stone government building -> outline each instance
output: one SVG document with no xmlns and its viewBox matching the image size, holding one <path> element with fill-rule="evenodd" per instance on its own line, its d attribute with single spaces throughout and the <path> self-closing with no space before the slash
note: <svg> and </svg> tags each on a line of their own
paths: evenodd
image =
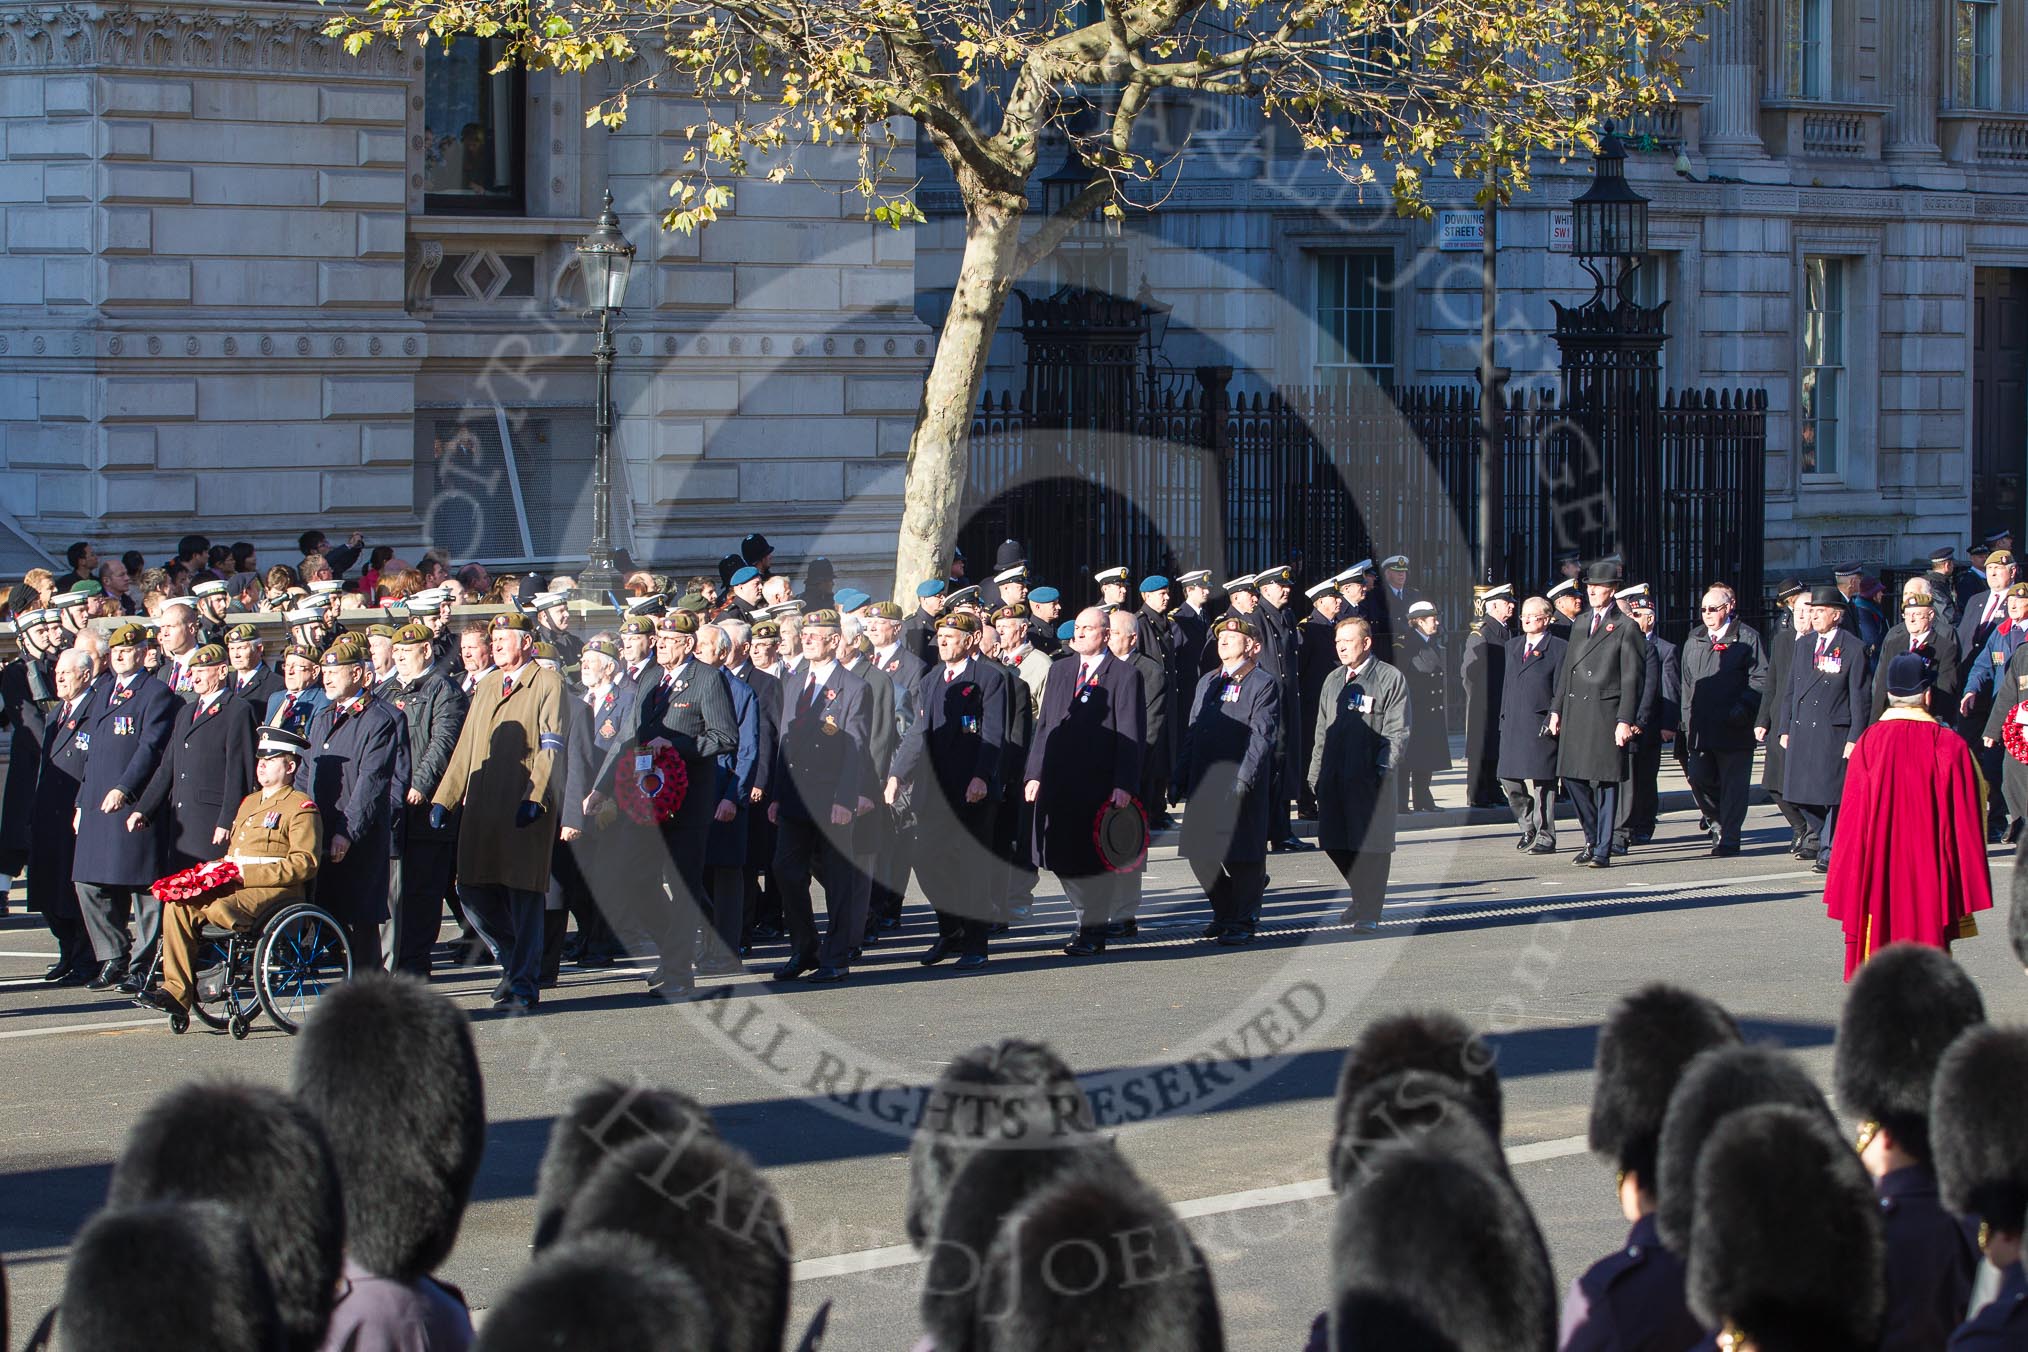
<svg viewBox="0 0 2028 1352">
<path fill-rule="evenodd" d="M 262 543 L 271 561 L 305 524 L 502 563 L 571 557 L 588 535 L 593 373 L 573 249 L 610 185 L 639 256 L 618 343 L 615 519 L 621 544 L 668 567 L 705 566 L 748 529 L 764 528 L 786 559 L 828 553 L 846 576 L 875 581 L 890 565 L 906 447 L 932 331 L 954 264 L 956 202 L 933 156 L 921 160 L 929 229 L 897 232 L 861 219 L 851 155 L 802 154 L 816 181 L 742 182 L 727 219 L 689 238 L 656 225 L 692 113 L 675 97 L 640 99 L 620 132 L 582 126 L 597 89 L 579 76 L 488 74 L 493 58 L 474 38 L 422 55 L 377 44 L 354 60 L 318 34 L 330 12 L 312 4 L 234 0 L 50 7 L 0 0 L 0 435 L 0 572 L 84 537 L 161 552 L 185 528 Z M 1848 557 L 1902 564 L 1932 544 L 2022 521 L 2028 389 L 2028 0 L 1744 0 L 1715 13 L 1678 105 L 1645 125 L 1629 174 L 1655 202 L 1644 297 L 1670 300 L 1667 384 L 1768 387 L 1770 572 Z M 1162 357 L 1176 368 L 1230 363 L 1240 385 L 1468 381 L 1477 362 L 1477 256 L 1435 248 L 1440 226 L 1393 219 L 1379 193 L 1360 203 L 1229 102 L 1163 107 L 1151 136 L 1200 135 L 1164 208 L 1114 238 L 1084 239 L 1030 291 L 1074 274 L 1131 296 L 1142 281 L 1175 312 Z M 1577 299 L 1583 274 L 1556 246 L 1557 219 L 1588 170 L 1550 165 L 1501 220 L 1502 360 L 1522 383 L 1555 367 L 1548 299 Z M 1019 388 L 1020 339 L 1003 332 L 990 385 Z"/>
</svg>

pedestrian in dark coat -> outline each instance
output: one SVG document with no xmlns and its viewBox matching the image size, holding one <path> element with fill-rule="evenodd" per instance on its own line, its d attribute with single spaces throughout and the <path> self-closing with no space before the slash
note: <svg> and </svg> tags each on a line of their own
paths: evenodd
<svg viewBox="0 0 2028 1352">
<path fill-rule="evenodd" d="M 444 899 L 456 858 L 456 822 L 439 829 L 431 826 L 429 807 L 455 750 L 468 702 L 449 677 L 433 664 L 433 636 L 427 625 L 412 621 L 396 632 L 393 657 L 400 677 L 388 702 L 404 716 L 410 765 L 409 782 L 397 812 L 401 850 L 393 864 L 392 970 L 427 977 L 441 924 Z"/>
<path fill-rule="evenodd" d="M 1276 823 L 1267 793 L 1282 711 L 1280 683 L 1256 663 L 1261 645 L 1251 622 L 1232 614 L 1211 627 L 1221 666 L 1201 678 L 1194 692 L 1180 769 L 1188 799 L 1179 848 L 1210 903 L 1213 918 L 1204 935 L 1230 947 L 1253 942 L 1266 882 L 1265 858 Z"/>
<path fill-rule="evenodd" d="M 55 681 L 56 655 L 64 641 L 63 627 L 54 609 L 25 612 L 15 619 L 21 652 L 0 669 L 0 725 L 8 734 L 8 766 L 4 789 L 0 791 L 0 877 L 20 877 L 32 846 L 31 826 L 47 719 L 60 703 Z"/>
<path fill-rule="evenodd" d="M 1140 675 L 1144 700 L 1144 751 L 1141 784 L 1138 797 L 1151 817 L 1167 799 L 1174 754 L 1171 738 L 1170 715 L 1173 699 L 1169 685 L 1169 669 L 1160 659 L 1137 646 L 1138 634 L 1124 634 L 1122 625 L 1115 620 L 1109 638 L 1109 647 L 1115 656 L 1130 661 Z"/>
<path fill-rule="evenodd" d="M 1806 827 L 1804 849 L 1814 858 L 1816 871 L 1827 873 L 1836 823 L 1836 809 L 1843 796 L 1845 762 L 1870 721 L 1863 642 L 1838 626 L 1846 601 L 1835 587 L 1818 587 L 1812 597 L 1812 633 L 1797 636 L 1791 660 L 1789 695 L 1780 712 L 1779 731 L 1785 758 L 1783 795 L 1803 815 Z"/>
<path fill-rule="evenodd" d="M 868 831 L 875 854 L 869 880 L 868 914 L 869 934 L 898 928 L 912 859 L 912 833 L 903 827 L 898 811 L 881 801 L 858 824 Z M 927 666 L 900 639 L 902 613 L 897 603 L 876 602 L 866 607 L 862 623 L 874 649 L 870 659 L 871 667 L 891 681 L 895 696 L 898 733 L 905 733 L 911 713 L 912 694 Z M 876 783 L 885 784 L 884 773 Z"/>
<path fill-rule="evenodd" d="M 1746 806 L 1754 744 L 1754 727 L 1761 714 L 1771 668 L 1766 646 L 1755 629 L 1737 620 L 1735 595 L 1729 587 L 1713 586 L 1702 600 L 1702 625 L 1690 633 L 1681 655 L 1683 732 L 1686 776 L 1700 812 L 1708 821 L 1714 856 L 1737 855 Z"/>
<path fill-rule="evenodd" d="M 1635 623 L 1616 606 L 1615 595 L 1622 581 L 1618 565 L 1600 561 L 1587 571 L 1585 589 L 1589 609 L 1573 620 L 1558 703 L 1551 722 L 1558 739 L 1558 771 L 1579 818 L 1586 839 L 1573 862 L 1597 868 L 1609 866 L 1618 799 L 1626 776 L 1626 749 L 1634 737 L 1645 667 L 1645 644 Z"/>
<path fill-rule="evenodd" d="M 621 756 L 631 750 L 637 720 L 634 686 L 621 683 L 619 651 L 610 639 L 593 638 L 579 656 L 588 685 L 582 696 L 589 738 L 569 741 L 565 795 L 576 802 L 584 818 L 581 838 L 571 843 L 567 856 L 575 873 L 565 899 L 579 926 L 574 962 L 587 970 L 612 966 L 630 942 L 646 943 L 640 932 L 621 934 L 613 922 L 622 915 L 622 897 L 638 889 L 640 878 L 657 874 L 654 831 L 622 815 L 612 798 L 614 774 Z"/>
<path fill-rule="evenodd" d="M 73 872 L 81 914 L 100 968 L 86 987 L 99 991 L 123 982 L 138 994 L 156 956 L 160 933 L 160 904 L 147 889 L 160 876 L 160 833 L 153 825 L 130 826 L 130 809 L 151 781 L 173 729 L 179 701 L 163 682 L 141 670 L 144 629 L 127 622 L 108 635 L 110 676 L 97 684 L 80 734 L 86 738 L 86 769 L 77 799 L 76 849 Z M 131 943 L 125 926 L 131 913 L 137 931 Z"/>
<path fill-rule="evenodd" d="M 228 694 L 225 652 L 216 645 L 206 644 L 193 654 L 187 667 L 195 699 L 177 711 L 175 723 L 156 771 L 132 812 L 158 828 L 165 852 L 162 867 L 165 875 L 223 856 L 241 802 L 254 787 L 255 724 L 252 708 Z"/>
<path fill-rule="evenodd" d="M 1499 784 L 1500 699 L 1504 686 L 1507 643 L 1519 630 L 1511 626 L 1517 612 L 1512 585 L 1502 583 L 1481 593 L 1482 618 L 1464 642 L 1458 675 L 1464 690 L 1467 771 L 1466 800 L 1467 807 L 1498 807 L 1504 800 Z"/>
<path fill-rule="evenodd" d="M 383 965 L 379 927 L 387 918 L 397 826 L 391 805 L 405 799 L 411 775 L 405 715 L 364 690 L 370 673 L 362 643 L 343 637 L 325 653 L 321 669 L 328 703 L 316 712 L 304 733 L 310 745 L 296 778 L 296 786 L 317 804 L 323 825 L 324 856 L 316 876 L 314 900 L 345 928 L 355 971 Z"/>
<path fill-rule="evenodd" d="M 1803 815 L 1783 798 L 1784 754 L 1778 735 L 1769 735 L 1788 697 L 1795 637 L 1811 631 L 1809 590 L 1792 581 L 1783 583 L 1776 597 L 1784 609 L 1768 639 L 1770 670 L 1768 690 L 1755 725 L 1755 738 L 1761 743 L 1763 763 L 1761 783 L 1791 828 L 1791 853 L 1800 853 L 1806 831 Z M 1854 608 L 1848 604 L 1842 612 L 1841 626 L 1866 641 L 1857 627 L 1849 622 Z"/>
<path fill-rule="evenodd" d="M 800 638 L 804 663 L 782 686 L 783 702 L 774 779 L 778 797 L 769 810 L 778 832 L 774 868 L 790 935 L 791 959 L 774 973 L 783 982 L 806 976 L 813 982 L 830 983 L 848 979 L 854 952 L 864 944 L 865 920 L 850 855 L 860 800 L 871 796 L 872 693 L 866 682 L 845 669 L 840 659 L 839 616 L 823 609 L 804 616 Z M 827 912 L 824 933 L 817 930 L 810 886 L 814 876 L 824 887 Z"/>
<path fill-rule="evenodd" d="M 1260 602 L 1251 616 L 1262 646 L 1258 663 L 1278 681 L 1283 719 L 1278 725 L 1276 752 L 1268 791 L 1270 798 L 1270 849 L 1276 852 L 1306 848 L 1295 836 L 1288 809 L 1305 777 L 1304 750 L 1299 743 L 1301 720 L 1299 629 L 1295 617 L 1287 607 L 1293 588 L 1293 571 L 1285 565 L 1261 571 L 1253 581 Z"/>
<path fill-rule="evenodd" d="M 1438 631 L 1440 621 L 1433 603 L 1419 599 L 1408 606 L 1408 629 L 1400 649 L 1401 666 L 1397 668 L 1408 684 L 1412 713 L 1409 741 L 1396 785 L 1400 805 L 1413 812 L 1432 812 L 1438 810 L 1431 791 L 1432 776 L 1450 767 L 1448 704 L 1449 664 L 1447 648 Z"/>
<path fill-rule="evenodd" d="M 1313 611 L 1303 621 L 1299 631 L 1298 652 L 1299 677 L 1298 688 L 1302 718 L 1299 744 L 1306 762 L 1314 742 L 1320 695 L 1325 681 L 1338 666 L 1334 637 L 1335 625 L 1346 609 L 1336 578 L 1328 578 L 1306 590 Z M 1298 787 L 1299 816 L 1315 816 L 1316 803 L 1306 777 Z"/>
<path fill-rule="evenodd" d="M 1329 674 L 1320 692 L 1320 709 L 1309 758 L 1308 782 L 1318 801 L 1318 842 L 1345 881 L 1350 900 L 1342 919 L 1361 935 L 1377 932 L 1394 851 L 1398 804 L 1390 780 L 1400 771 L 1404 757 L 1412 754 L 1416 711 L 1410 680 L 1376 656 L 1370 624 L 1356 616 L 1339 624 L 1332 639 L 1341 664 Z"/>
<path fill-rule="evenodd" d="M 656 749 L 672 748 L 682 760 L 689 785 L 677 810 L 654 828 L 659 837 L 658 870 L 671 898 L 642 897 L 638 881 L 627 885 L 615 902 L 623 909 L 614 918 L 614 928 L 624 936 L 638 928 L 651 934 L 660 958 L 646 988 L 650 997 L 682 999 L 695 991 L 694 942 L 705 913 L 705 857 L 711 819 L 715 810 L 716 757 L 737 746 L 738 727 L 728 688 L 717 670 L 694 660 L 698 618 L 687 611 L 664 614 L 658 625 L 655 650 L 659 681 L 640 690 L 633 753 L 644 770 Z"/>
<path fill-rule="evenodd" d="M 1056 873 L 1079 920 L 1079 930 L 1064 950 L 1074 957 L 1103 953 L 1107 931 L 1126 886 L 1104 866 L 1092 837 L 1099 813 L 1108 803 L 1124 807 L 1138 791 L 1145 744 L 1145 703 L 1138 671 L 1106 650 L 1110 622 L 1103 610 L 1093 607 L 1077 614 L 1068 653 L 1049 668 L 1024 774 L 1024 797 L 1034 808 L 1035 853 L 1038 864 Z"/>
<path fill-rule="evenodd" d="M 1517 848 L 1537 854 L 1553 854 L 1556 842 L 1557 741 L 1549 723 L 1558 703 L 1567 645 L 1550 631 L 1552 611 L 1546 599 L 1532 596 L 1520 608 L 1520 634 L 1508 641 L 1500 702 L 1500 737 L 1497 767 L 1501 786 L 1521 832 Z"/>
<path fill-rule="evenodd" d="M 1681 722 L 1680 690 L 1681 686 L 1680 647 L 1664 638 L 1654 629 L 1655 613 L 1652 602 L 1643 602 L 1633 611 L 1655 661 L 1647 669 L 1657 686 L 1655 699 L 1636 741 L 1631 769 L 1632 787 L 1621 818 L 1630 844 L 1649 844 L 1657 827 L 1659 808 L 1659 775 L 1663 754 L 1679 741 Z"/>
<path fill-rule="evenodd" d="M 1905 597 L 1902 622 L 1894 626 L 1883 641 L 1873 674 L 1872 715 L 1876 720 L 1887 708 L 1886 669 L 1894 657 L 1910 651 L 1926 657 L 1935 675 L 1930 706 L 1933 716 L 1947 726 L 1954 726 L 1963 687 L 1961 656 L 1954 631 L 1944 622 L 1933 602 L 1918 592 Z"/>
<path fill-rule="evenodd" d="M 44 721 L 43 741 L 29 764 L 38 770 L 24 828 L 27 839 L 27 896 L 29 908 L 40 913 L 58 943 L 57 961 L 42 976 L 51 984 L 79 984 L 93 977 L 98 969 L 72 880 L 77 835 L 74 826 L 86 760 L 86 724 L 93 693 L 91 660 L 82 652 L 70 649 L 55 658 L 53 688 L 56 698 Z"/>
<path fill-rule="evenodd" d="M 742 906 L 743 928 L 739 952 L 743 957 L 752 943 L 752 931 L 773 888 L 772 863 L 776 834 L 765 810 L 774 797 L 772 777 L 775 767 L 782 709 L 781 685 L 774 675 L 758 667 L 750 658 L 747 632 L 736 629 L 732 632 L 734 657 L 727 669 L 730 674 L 746 682 L 755 694 L 759 728 L 755 775 L 748 796 L 747 851 L 742 873 L 744 893 Z M 773 911 L 779 914 L 779 897 L 773 898 Z"/>
<path fill-rule="evenodd" d="M 972 971 L 985 966 L 989 931 L 998 915 L 991 889 L 980 889 L 979 880 L 997 873 L 990 837 L 1003 775 L 1010 677 L 997 662 L 976 655 L 978 623 L 970 614 L 940 615 L 935 636 L 940 661 L 923 674 L 908 695 L 907 728 L 883 785 L 883 798 L 892 807 L 905 791 L 919 827 L 914 866 L 937 917 L 938 937 L 918 961 L 927 967 L 956 952 L 959 970 Z"/>
<path fill-rule="evenodd" d="M 697 965 L 707 975 L 728 975 L 743 971 L 738 956 L 744 924 L 745 880 L 751 792 L 759 771 L 763 722 L 756 691 L 727 669 L 731 646 L 724 630 L 715 624 L 700 626 L 696 659 L 721 671 L 737 725 L 737 743 L 718 757 L 713 816 L 706 843 L 706 891 L 711 910 L 711 930 L 716 940 Z"/>
</svg>

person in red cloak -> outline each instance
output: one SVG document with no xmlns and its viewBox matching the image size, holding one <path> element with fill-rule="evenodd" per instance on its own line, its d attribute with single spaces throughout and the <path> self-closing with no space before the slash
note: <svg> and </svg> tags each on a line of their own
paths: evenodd
<svg viewBox="0 0 2028 1352">
<path fill-rule="evenodd" d="M 1928 712 L 1934 674 L 1925 658 L 1906 653 L 1891 660 L 1885 673 L 1890 706 L 1856 743 L 1847 766 L 1826 890 L 1827 912 L 1844 928 L 1846 981 L 1875 952 L 1893 942 L 1908 941 L 1948 950 L 1953 940 L 1977 934 L 1974 914 L 1993 905 L 1986 842 L 1986 787 L 1964 741 Z"/>
</svg>

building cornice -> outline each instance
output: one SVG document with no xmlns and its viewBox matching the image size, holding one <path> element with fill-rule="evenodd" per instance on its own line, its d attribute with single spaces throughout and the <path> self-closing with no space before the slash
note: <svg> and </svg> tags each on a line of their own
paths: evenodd
<svg viewBox="0 0 2028 1352">
<path fill-rule="evenodd" d="M 384 40 L 376 40 L 357 56 L 346 55 L 340 42 L 323 34 L 334 12 L 321 5 L 268 2 L 126 5 L 8 3 L 0 0 L 0 70 L 80 71 L 118 74 L 136 70 L 311 75 L 321 78 L 406 78 L 420 57 Z"/>
</svg>

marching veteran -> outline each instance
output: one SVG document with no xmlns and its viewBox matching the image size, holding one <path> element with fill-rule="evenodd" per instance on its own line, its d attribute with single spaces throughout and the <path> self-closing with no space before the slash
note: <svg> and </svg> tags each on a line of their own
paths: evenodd
<svg viewBox="0 0 2028 1352">
<path fill-rule="evenodd" d="M 562 676 L 536 663 L 534 627 L 524 614 L 511 612 L 495 616 L 489 638 L 494 668 L 477 684 L 450 763 L 434 795 L 429 821 L 432 829 L 442 830 L 452 809 L 463 806 L 457 861 L 457 887 L 465 913 L 504 969 L 492 999 L 515 1013 L 534 1009 L 544 942 L 543 914 L 556 835 L 555 816 L 565 777 Z"/>
<path fill-rule="evenodd" d="M 143 1001 L 172 1014 L 186 1013 L 192 1002 L 192 955 L 200 928 L 206 922 L 222 927 L 252 929 L 279 906 L 305 899 L 304 884 L 315 875 L 322 852 L 322 820 L 315 803 L 292 783 L 309 744 L 304 735 L 271 725 L 258 730 L 256 773 L 259 788 L 239 802 L 225 856 L 240 869 L 240 887 L 202 906 L 171 904 L 163 907 L 160 984 L 142 994 Z"/>
</svg>

